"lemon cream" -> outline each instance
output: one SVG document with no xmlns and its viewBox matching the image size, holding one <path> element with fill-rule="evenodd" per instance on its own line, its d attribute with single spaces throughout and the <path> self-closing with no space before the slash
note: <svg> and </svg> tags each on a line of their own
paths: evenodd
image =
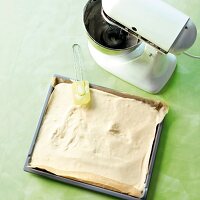
<svg viewBox="0 0 200 200">
<path fill-rule="evenodd" d="M 141 100 L 138 98 L 126 98 L 97 89 L 90 88 L 91 98 L 90 104 L 86 106 L 79 106 L 74 104 L 72 87 L 70 83 L 60 83 L 55 86 L 54 92 L 52 92 L 39 134 L 31 160 L 30 167 L 43 169 L 60 176 L 70 178 L 134 196 L 141 197 L 144 189 L 146 176 L 148 172 L 148 166 L 152 147 L 155 136 L 156 126 L 162 121 L 168 110 L 167 106 L 157 102 Z"/>
</svg>

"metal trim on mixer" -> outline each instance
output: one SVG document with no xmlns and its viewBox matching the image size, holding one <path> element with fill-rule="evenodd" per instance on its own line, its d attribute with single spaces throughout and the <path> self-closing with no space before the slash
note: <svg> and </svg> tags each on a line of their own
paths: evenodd
<svg viewBox="0 0 200 200">
<path fill-rule="evenodd" d="M 102 7 L 102 12 L 101 10 L 102 15 L 107 22 L 113 25 L 117 26 L 127 32 L 131 34 L 132 35 L 133 35 L 140 40 L 141 40 L 147 43 L 158 50 L 162 53 L 166 54 L 169 53 L 155 44 L 151 42 L 134 31 L 125 26 L 111 18 L 111 17 L 107 15 L 103 9 Z"/>
</svg>

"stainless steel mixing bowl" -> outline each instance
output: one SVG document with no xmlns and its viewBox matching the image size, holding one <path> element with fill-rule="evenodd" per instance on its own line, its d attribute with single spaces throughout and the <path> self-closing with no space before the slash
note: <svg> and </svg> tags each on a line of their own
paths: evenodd
<svg viewBox="0 0 200 200">
<path fill-rule="evenodd" d="M 102 7 L 101 0 L 89 0 L 85 7 L 83 17 L 85 28 L 89 37 L 89 42 L 97 49 L 102 52 L 110 54 L 116 54 L 123 53 L 128 51 L 132 51 L 138 47 L 141 43 L 142 42 L 132 35 L 129 34 L 125 31 L 116 26 L 107 23 L 103 17 L 101 13 Z"/>
</svg>

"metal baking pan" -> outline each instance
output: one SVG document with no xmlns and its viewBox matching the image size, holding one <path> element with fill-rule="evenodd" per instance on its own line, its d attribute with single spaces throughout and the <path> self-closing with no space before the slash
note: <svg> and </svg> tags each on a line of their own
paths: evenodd
<svg viewBox="0 0 200 200">
<path fill-rule="evenodd" d="M 151 177 L 155 160 L 157 149 L 159 142 L 160 137 L 162 128 L 162 123 L 158 124 L 156 131 L 155 138 L 153 144 L 150 158 L 149 163 L 149 169 L 148 173 L 146 177 L 145 185 L 145 189 L 143 195 L 143 197 L 141 198 L 134 197 L 129 195 L 103 188 L 78 181 L 56 175 L 44 170 L 32 168 L 29 166 L 34 148 L 35 145 L 39 134 L 43 119 L 45 115 L 49 99 L 54 89 L 54 86 L 59 83 L 64 82 L 71 82 L 70 79 L 59 75 L 54 75 L 52 84 L 51 85 L 49 89 L 39 120 L 30 148 L 28 155 L 26 159 L 24 167 L 24 171 L 32 173 L 39 175 L 58 181 L 73 185 L 91 190 L 102 193 L 106 194 L 123 199 L 130 200 L 146 200 Z M 90 87 L 95 88 L 102 89 L 100 90 L 106 91 L 113 92 L 113 90 L 91 84 Z"/>
</svg>

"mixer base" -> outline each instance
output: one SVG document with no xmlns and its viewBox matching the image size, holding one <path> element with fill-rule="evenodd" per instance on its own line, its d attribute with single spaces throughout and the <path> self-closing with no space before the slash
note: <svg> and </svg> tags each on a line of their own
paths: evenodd
<svg viewBox="0 0 200 200">
<path fill-rule="evenodd" d="M 142 44 L 137 48 L 133 51 L 114 55 L 107 52 L 103 52 L 98 50 L 89 40 L 88 44 L 90 52 L 97 64 L 109 72 L 133 85 L 150 93 L 158 93 L 164 86 L 170 78 L 174 71 L 176 66 L 176 58 L 173 54 L 167 53 L 169 54 L 163 54 L 157 51 L 153 48 L 148 45 L 144 46 L 144 44 Z"/>
</svg>

